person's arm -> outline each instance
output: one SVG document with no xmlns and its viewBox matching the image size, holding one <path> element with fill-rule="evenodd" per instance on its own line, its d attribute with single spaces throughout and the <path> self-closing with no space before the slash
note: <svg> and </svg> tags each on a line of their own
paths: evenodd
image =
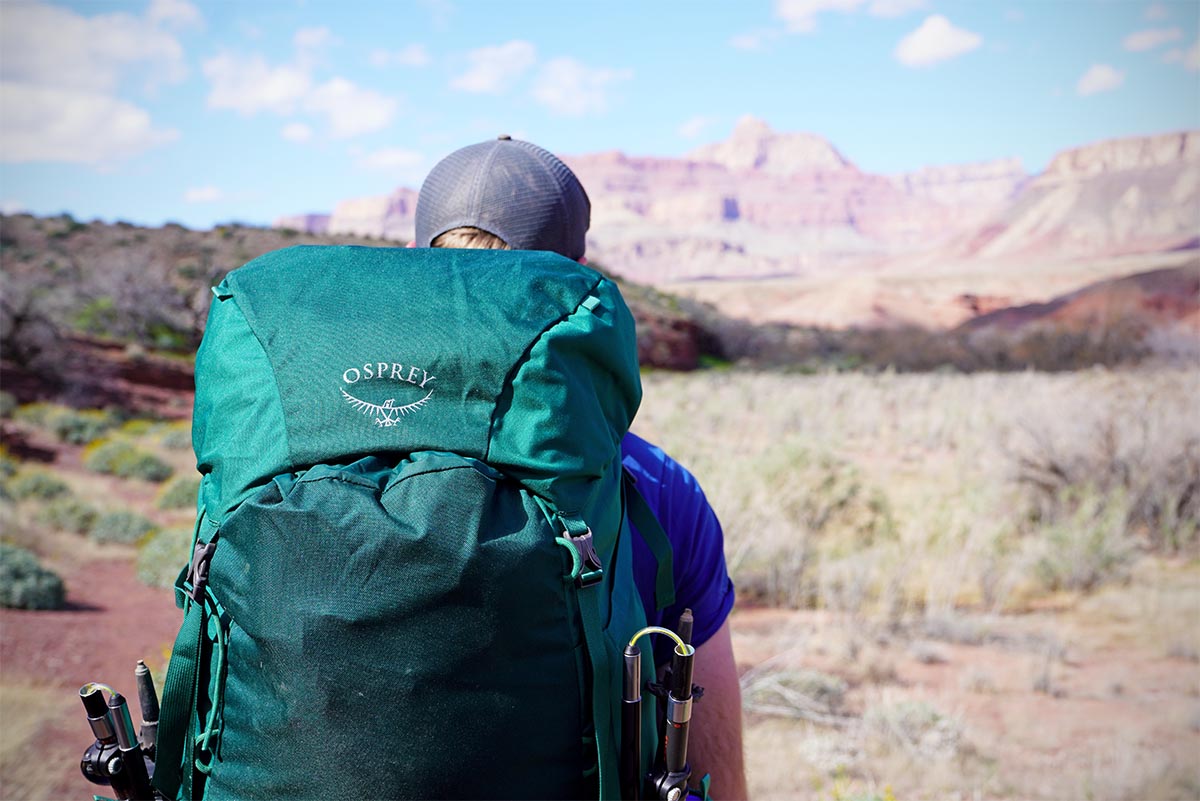
<svg viewBox="0 0 1200 801">
<path fill-rule="evenodd" d="M 704 696 L 695 702 L 689 733 L 689 759 L 694 783 L 708 773 L 712 776 L 711 795 L 717 801 L 745 801 L 748 797 L 745 775 L 742 732 L 742 708 L 739 679 L 732 647 L 730 626 L 728 618 L 716 633 L 696 649 L 694 668 L 694 683 L 705 688 Z"/>
</svg>

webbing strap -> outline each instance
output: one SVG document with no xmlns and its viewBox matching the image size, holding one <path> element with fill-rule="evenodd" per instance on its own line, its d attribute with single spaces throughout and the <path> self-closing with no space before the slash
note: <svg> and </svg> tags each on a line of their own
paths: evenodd
<svg viewBox="0 0 1200 801">
<path fill-rule="evenodd" d="M 586 645 L 592 668 L 592 697 L 593 721 L 597 751 L 599 799 L 619 799 L 620 793 L 617 774 L 609 760 L 616 760 L 616 750 L 611 748 L 612 718 L 609 656 L 603 630 L 600 603 L 604 583 L 580 588 L 577 594 L 584 631 Z"/>
<path fill-rule="evenodd" d="M 168 799 L 178 799 L 183 778 L 184 800 L 190 800 L 192 792 L 192 753 L 194 745 L 188 731 L 191 714 L 197 705 L 198 663 L 204 632 L 204 603 L 190 602 L 174 645 L 162 694 L 153 785 Z"/>
<path fill-rule="evenodd" d="M 647 502 L 636 488 L 636 479 L 625 469 L 624 474 L 624 484 L 629 518 L 654 556 L 657 564 L 655 591 L 655 604 L 658 612 L 675 603 L 675 590 L 673 570 L 673 552 L 666 534 Z"/>
</svg>

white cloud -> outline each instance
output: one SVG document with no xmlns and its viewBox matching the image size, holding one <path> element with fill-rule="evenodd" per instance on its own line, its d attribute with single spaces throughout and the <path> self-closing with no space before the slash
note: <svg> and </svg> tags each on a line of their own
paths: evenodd
<svg viewBox="0 0 1200 801">
<path fill-rule="evenodd" d="M 304 69 L 311 69 L 322 63 L 325 51 L 331 46 L 340 42 L 326 26 L 299 29 L 293 36 L 293 42 L 295 53 L 295 64 Z"/>
<path fill-rule="evenodd" d="M 775 0 L 775 15 L 784 21 L 788 31 L 795 33 L 810 33 L 816 29 L 816 18 L 818 14 L 832 11 L 846 13 L 855 11 L 865 0 Z"/>
<path fill-rule="evenodd" d="M 1096 64 L 1090 67 L 1079 80 L 1076 86 L 1077 93 L 1082 96 L 1088 96 L 1103 92 L 1114 90 L 1124 83 L 1124 73 L 1108 65 Z"/>
<path fill-rule="evenodd" d="M 714 118 L 700 115 L 690 118 L 679 126 L 678 132 L 681 137 L 688 139 L 695 139 L 707 128 L 715 122 Z"/>
<path fill-rule="evenodd" d="M 444 30 L 450 23 L 452 19 L 457 13 L 457 7 L 449 0 L 419 0 L 419 4 L 425 7 L 430 16 L 434 27 L 440 30 Z"/>
<path fill-rule="evenodd" d="M 313 132 L 310 126 L 302 123 L 295 122 L 285 125 L 281 132 L 282 137 L 286 140 L 299 143 L 307 142 L 312 138 Z"/>
<path fill-rule="evenodd" d="M 1200 71 L 1200 38 L 1185 52 L 1183 60 L 1185 68 L 1191 71 Z"/>
<path fill-rule="evenodd" d="M 356 163 L 359 168 L 374 172 L 386 173 L 398 179 L 416 181 L 421 179 L 427 170 L 424 155 L 416 151 L 400 148 L 384 148 L 364 155 L 358 158 Z"/>
<path fill-rule="evenodd" d="M 425 46 L 421 44 L 412 44 L 396 51 L 389 51 L 385 49 L 375 49 L 370 55 L 370 61 L 374 66 L 382 68 L 391 66 L 422 67 L 429 65 L 432 60 Z"/>
<path fill-rule="evenodd" d="M 777 30 L 771 29 L 760 29 L 735 35 L 730 38 L 729 43 L 734 48 L 743 50 L 752 51 L 762 50 L 769 44 L 780 37 L 781 33 Z"/>
<path fill-rule="evenodd" d="M 209 108 L 233 110 L 247 116 L 266 111 L 284 117 L 306 114 L 322 119 L 329 136 L 335 139 L 348 138 L 381 130 L 392 122 L 399 107 L 399 99 L 357 85 L 340 76 L 317 83 L 312 75 L 319 65 L 316 56 L 322 48 L 337 41 L 327 28 L 305 28 L 294 35 L 295 55 L 292 61 L 271 65 L 259 54 L 244 55 L 225 52 L 204 61 L 203 72 L 211 83 L 207 103 Z M 295 121 L 282 129 L 282 136 L 289 141 L 303 142 L 313 138 L 314 131 L 305 123 Z"/>
<path fill-rule="evenodd" d="M 0 79 L 68 89 L 85 89 L 112 92 L 122 78 L 135 74 L 139 77 L 150 76 L 147 83 L 153 85 L 181 81 L 187 73 L 182 46 L 172 35 L 158 28 L 153 21 L 123 13 L 84 17 L 67 9 L 35 3 L 5 4 L 0 32 L 0 51 L 5 55 L 0 62 Z"/>
<path fill-rule="evenodd" d="M 1170 13 L 1166 6 L 1160 2 L 1155 2 L 1146 8 L 1144 15 L 1147 20 L 1160 20 L 1168 18 Z"/>
<path fill-rule="evenodd" d="M 109 13 L 86 17 L 68 9 L 37 3 L 12 3 L 4 5 L 0 37 L 0 95 L 4 112 L 0 116 L 0 159 L 10 162 L 50 161 L 89 164 L 108 169 L 113 163 L 179 138 L 179 131 L 154 127 L 148 112 L 115 93 L 135 80 L 148 89 L 183 80 L 187 73 L 182 44 L 162 27 L 202 26 L 203 22 L 195 8 L 182 0 L 153 0 L 143 18 L 126 13 Z"/>
<path fill-rule="evenodd" d="M 1183 39 L 1183 30 L 1177 27 L 1168 28 L 1150 29 L 1131 33 L 1123 39 L 1122 46 L 1126 51 L 1139 52 L 1153 49 L 1167 43 Z"/>
<path fill-rule="evenodd" d="M 234 110 L 246 115 L 267 111 L 285 115 L 293 113 L 301 100 L 311 88 L 311 80 L 306 70 L 290 63 L 270 67 L 261 55 L 243 56 L 227 53 L 222 53 L 204 62 L 202 70 L 211 83 L 207 104 L 209 108 Z"/>
<path fill-rule="evenodd" d="M 323 26 L 299 29 L 293 36 L 293 44 L 299 50 L 308 50 L 321 48 L 333 43 L 334 39 L 330 29 Z"/>
<path fill-rule="evenodd" d="M 24 213 L 27 208 L 26 204 L 14 199 L 6 199 L 0 202 L 0 214 L 9 215 Z"/>
<path fill-rule="evenodd" d="M 979 47 L 983 41 L 980 35 L 954 26 L 946 17 L 937 14 L 927 17 L 917 29 L 900 40 L 894 52 L 896 59 L 902 64 L 912 67 L 922 67 L 958 57 Z"/>
<path fill-rule="evenodd" d="M 629 69 L 591 68 L 571 58 L 557 58 L 546 63 L 540 71 L 533 89 L 533 99 L 555 112 L 567 116 L 579 116 L 600 113 L 607 109 L 609 100 L 609 88 L 616 83 L 632 78 L 633 72 Z"/>
<path fill-rule="evenodd" d="M 398 103 L 395 99 L 371 90 L 362 88 L 343 78 L 334 78 L 314 88 L 304 99 L 304 110 L 325 116 L 332 138 L 347 138 L 381 130 L 390 124 L 398 109 Z"/>
<path fill-rule="evenodd" d="M 485 47 L 469 52 L 467 57 L 472 66 L 466 72 L 451 81 L 451 87 L 463 91 L 474 93 L 501 94 L 509 89 L 536 61 L 536 48 L 528 41 L 514 40 L 501 45 Z"/>
<path fill-rule="evenodd" d="M 178 139 L 178 130 L 155 129 L 147 112 L 129 103 L 99 92 L 46 87 L 6 81 L 0 85 L 0 105 L 4 110 L 0 125 L 0 160 L 17 163 L 46 161 L 105 165 L 134 156 L 145 150 Z"/>
<path fill-rule="evenodd" d="M 177 29 L 196 28 L 201 30 L 204 26 L 204 21 L 198 9 L 193 5 L 185 0 L 152 0 L 146 16 L 152 23 L 165 25 Z"/>
<path fill-rule="evenodd" d="M 873 0 L 867 10 L 870 15 L 878 17 L 891 18 L 903 16 L 914 11 L 925 9 L 929 5 L 928 0 Z"/>
<path fill-rule="evenodd" d="M 185 191 L 183 198 L 186 203 L 210 203 L 217 202 L 225 198 L 224 194 L 219 188 L 210 185 L 200 187 L 190 188 Z"/>
</svg>

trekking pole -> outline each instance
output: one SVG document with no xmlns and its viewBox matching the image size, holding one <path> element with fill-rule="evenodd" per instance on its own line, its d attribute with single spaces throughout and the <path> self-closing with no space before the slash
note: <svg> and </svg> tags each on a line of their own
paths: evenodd
<svg viewBox="0 0 1200 801">
<path fill-rule="evenodd" d="M 637 640 L 649 633 L 668 635 L 675 643 L 675 647 L 666 694 L 665 730 L 660 751 L 654 767 L 648 777 L 655 796 L 663 801 L 680 801 L 687 796 L 690 771 L 687 760 L 688 726 L 691 718 L 692 696 L 692 666 L 695 649 L 674 632 L 662 627 L 649 626 L 636 633 L 625 650 L 627 681 L 632 673 L 630 663 L 636 660 L 636 669 L 640 679 L 640 651 L 636 646 Z M 637 761 L 640 757 L 640 696 L 637 703 L 639 718 L 632 718 L 628 708 L 634 703 L 624 705 L 622 721 L 622 787 L 632 787 L 632 793 L 626 797 L 640 798 L 642 780 Z M 632 741 L 639 747 L 635 759 L 630 752 Z M 632 734 L 630 723 L 635 720 L 639 731 L 637 735 Z M 635 772 L 636 780 L 630 776 L 630 765 Z M 627 685 L 626 698 L 632 697 Z"/>
<path fill-rule="evenodd" d="M 126 699 L 119 693 L 115 693 L 109 697 L 108 706 L 114 725 L 120 756 L 120 766 L 110 761 L 109 768 L 110 774 L 124 773 L 127 777 L 130 794 L 127 798 L 137 801 L 154 801 L 154 792 L 150 783 L 149 773 L 145 763 L 139 740 L 134 730 Z"/>
<path fill-rule="evenodd" d="M 152 675 L 143 660 L 138 660 L 135 670 L 135 679 L 142 721 L 140 732 L 140 739 L 143 751 L 152 762 L 155 758 L 158 722 L 160 713 L 159 700 L 156 692 Z"/>
<path fill-rule="evenodd" d="M 625 801 L 641 801 L 642 784 L 641 763 L 642 738 L 641 723 L 642 700 L 641 687 L 641 653 L 637 646 L 632 642 L 625 647 L 623 654 L 623 688 L 621 730 L 620 776 L 621 798 Z"/>
<path fill-rule="evenodd" d="M 143 751 L 142 742 L 136 734 L 125 698 L 108 685 L 93 681 L 81 687 L 79 693 L 95 740 L 85 751 L 80 763 L 81 773 L 90 783 L 109 786 L 120 801 L 154 801 L 158 798 L 149 780 L 153 770 L 154 732 L 157 726 L 158 706 L 152 680 L 143 662 L 139 661 L 135 676 L 138 686 L 143 722 L 142 730 L 149 743 L 147 751 Z M 105 702 L 104 691 L 110 696 Z"/>
</svg>

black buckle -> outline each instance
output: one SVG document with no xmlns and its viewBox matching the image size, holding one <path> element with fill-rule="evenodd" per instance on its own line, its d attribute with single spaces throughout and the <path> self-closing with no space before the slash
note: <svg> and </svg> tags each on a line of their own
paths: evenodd
<svg viewBox="0 0 1200 801">
<path fill-rule="evenodd" d="M 589 527 L 582 535 L 575 536 L 566 531 L 569 540 L 575 548 L 580 557 L 582 568 L 576 579 L 576 585 L 581 588 L 592 586 L 602 581 L 604 573 L 602 563 L 595 549 L 592 532 Z"/>
<path fill-rule="evenodd" d="M 193 585 L 188 594 L 193 601 L 199 603 L 203 602 L 205 590 L 207 586 L 212 555 L 216 547 L 216 542 L 196 543 L 192 559 L 186 579 Z"/>
</svg>

